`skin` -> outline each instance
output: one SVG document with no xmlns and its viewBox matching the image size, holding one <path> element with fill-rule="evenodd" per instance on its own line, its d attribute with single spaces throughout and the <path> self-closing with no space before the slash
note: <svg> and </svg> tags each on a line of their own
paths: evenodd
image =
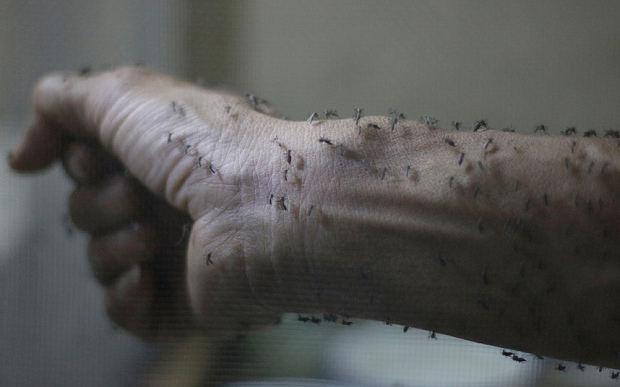
<svg viewBox="0 0 620 387">
<path fill-rule="evenodd" d="M 265 103 L 195 86 L 142 68 L 123 68 L 91 76 L 51 75 L 40 81 L 33 95 L 33 117 L 9 161 L 12 168 L 23 173 L 41 170 L 60 158 L 77 187 L 69 199 L 72 222 L 93 236 L 87 253 L 96 279 L 104 286 L 107 311 L 114 322 L 146 340 L 162 339 L 201 332 L 222 339 L 275 321 L 282 312 L 326 314 L 387 321 L 526 352 L 620 369 L 620 272 L 619 255 L 620 151 L 618 139 L 557 137 L 488 131 L 448 132 L 393 116 L 352 119 L 292 122 L 276 119 Z"/>
</svg>

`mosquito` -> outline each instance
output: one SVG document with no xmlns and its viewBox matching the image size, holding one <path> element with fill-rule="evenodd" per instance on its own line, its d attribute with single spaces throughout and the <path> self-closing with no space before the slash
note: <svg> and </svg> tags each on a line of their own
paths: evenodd
<svg viewBox="0 0 620 387">
<path fill-rule="evenodd" d="M 574 127 L 569 127 L 565 130 L 560 132 L 561 134 L 565 136 L 574 135 L 576 134 L 576 128 Z"/>
<path fill-rule="evenodd" d="M 484 128 L 484 129 L 488 129 L 487 123 L 486 119 L 482 119 L 484 120 L 479 120 L 474 123 L 474 126 L 473 131 L 475 132 L 480 130 Z"/>
<path fill-rule="evenodd" d="M 330 118 L 334 117 L 338 118 L 338 114 L 336 110 L 330 110 L 332 109 L 323 111 L 324 115 L 326 119 L 330 119 Z"/>
<path fill-rule="evenodd" d="M 583 136 L 586 137 L 597 137 L 597 134 L 595 130 L 589 130 L 585 132 Z"/>
<path fill-rule="evenodd" d="M 359 120 L 362 118 L 364 108 L 354 108 L 355 114 L 353 118 L 355 122 L 355 125 L 358 125 Z"/>
<path fill-rule="evenodd" d="M 512 358 L 512 360 L 520 363 L 525 362 L 526 362 L 526 359 L 522 357 L 520 357 L 515 354 L 513 354 L 511 358 Z"/>
<path fill-rule="evenodd" d="M 319 116 L 318 113 L 314 112 L 313 112 L 307 120 L 307 121 L 310 125 L 316 117 L 318 120 Z"/>
</svg>

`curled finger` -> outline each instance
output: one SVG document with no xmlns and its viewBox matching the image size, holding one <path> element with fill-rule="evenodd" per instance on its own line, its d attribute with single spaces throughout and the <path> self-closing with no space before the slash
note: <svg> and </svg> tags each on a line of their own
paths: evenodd
<svg viewBox="0 0 620 387">
<path fill-rule="evenodd" d="M 69 213 L 74 224 L 80 229 L 93 234 L 100 234 L 113 231 L 145 216 L 151 211 L 152 196 L 148 195 L 145 190 L 131 179 L 118 175 L 99 183 L 90 185 L 78 186 L 69 198 Z"/>
<path fill-rule="evenodd" d="M 69 177 L 79 184 L 88 184 L 103 180 L 113 174 L 117 174 L 124 171 L 122 164 L 113 156 L 95 143 L 80 141 L 75 141 L 67 145 L 62 157 L 62 164 Z"/>
<path fill-rule="evenodd" d="M 93 275 L 102 285 L 109 285 L 116 281 L 121 274 L 127 271 L 136 264 L 141 264 L 149 262 L 153 259 L 157 249 L 157 239 L 153 230 L 148 224 L 132 223 L 126 227 L 110 233 L 93 237 L 90 242 L 88 248 L 88 258 Z"/>
</svg>

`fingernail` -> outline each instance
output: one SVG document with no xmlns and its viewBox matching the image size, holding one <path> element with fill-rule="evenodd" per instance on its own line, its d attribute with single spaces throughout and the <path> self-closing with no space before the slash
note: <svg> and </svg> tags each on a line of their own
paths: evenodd
<svg viewBox="0 0 620 387">
<path fill-rule="evenodd" d="M 68 158 L 68 167 L 73 178 L 77 180 L 87 180 L 89 177 L 82 165 L 79 159 L 79 156 L 73 155 Z"/>
<path fill-rule="evenodd" d="M 141 276 L 141 268 L 137 265 L 133 265 L 129 270 L 121 275 L 116 285 L 116 289 L 120 294 L 125 293 L 137 287 Z"/>
</svg>

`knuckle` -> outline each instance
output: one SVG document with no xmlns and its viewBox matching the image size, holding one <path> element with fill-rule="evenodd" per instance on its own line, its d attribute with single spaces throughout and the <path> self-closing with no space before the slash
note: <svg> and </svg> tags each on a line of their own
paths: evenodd
<svg viewBox="0 0 620 387">
<path fill-rule="evenodd" d="M 148 78 L 153 77 L 156 73 L 152 70 L 145 67 L 135 66 L 123 66 L 101 75 L 105 78 L 110 77 L 117 80 L 121 81 L 123 83 L 128 83 L 141 82 Z"/>
</svg>

